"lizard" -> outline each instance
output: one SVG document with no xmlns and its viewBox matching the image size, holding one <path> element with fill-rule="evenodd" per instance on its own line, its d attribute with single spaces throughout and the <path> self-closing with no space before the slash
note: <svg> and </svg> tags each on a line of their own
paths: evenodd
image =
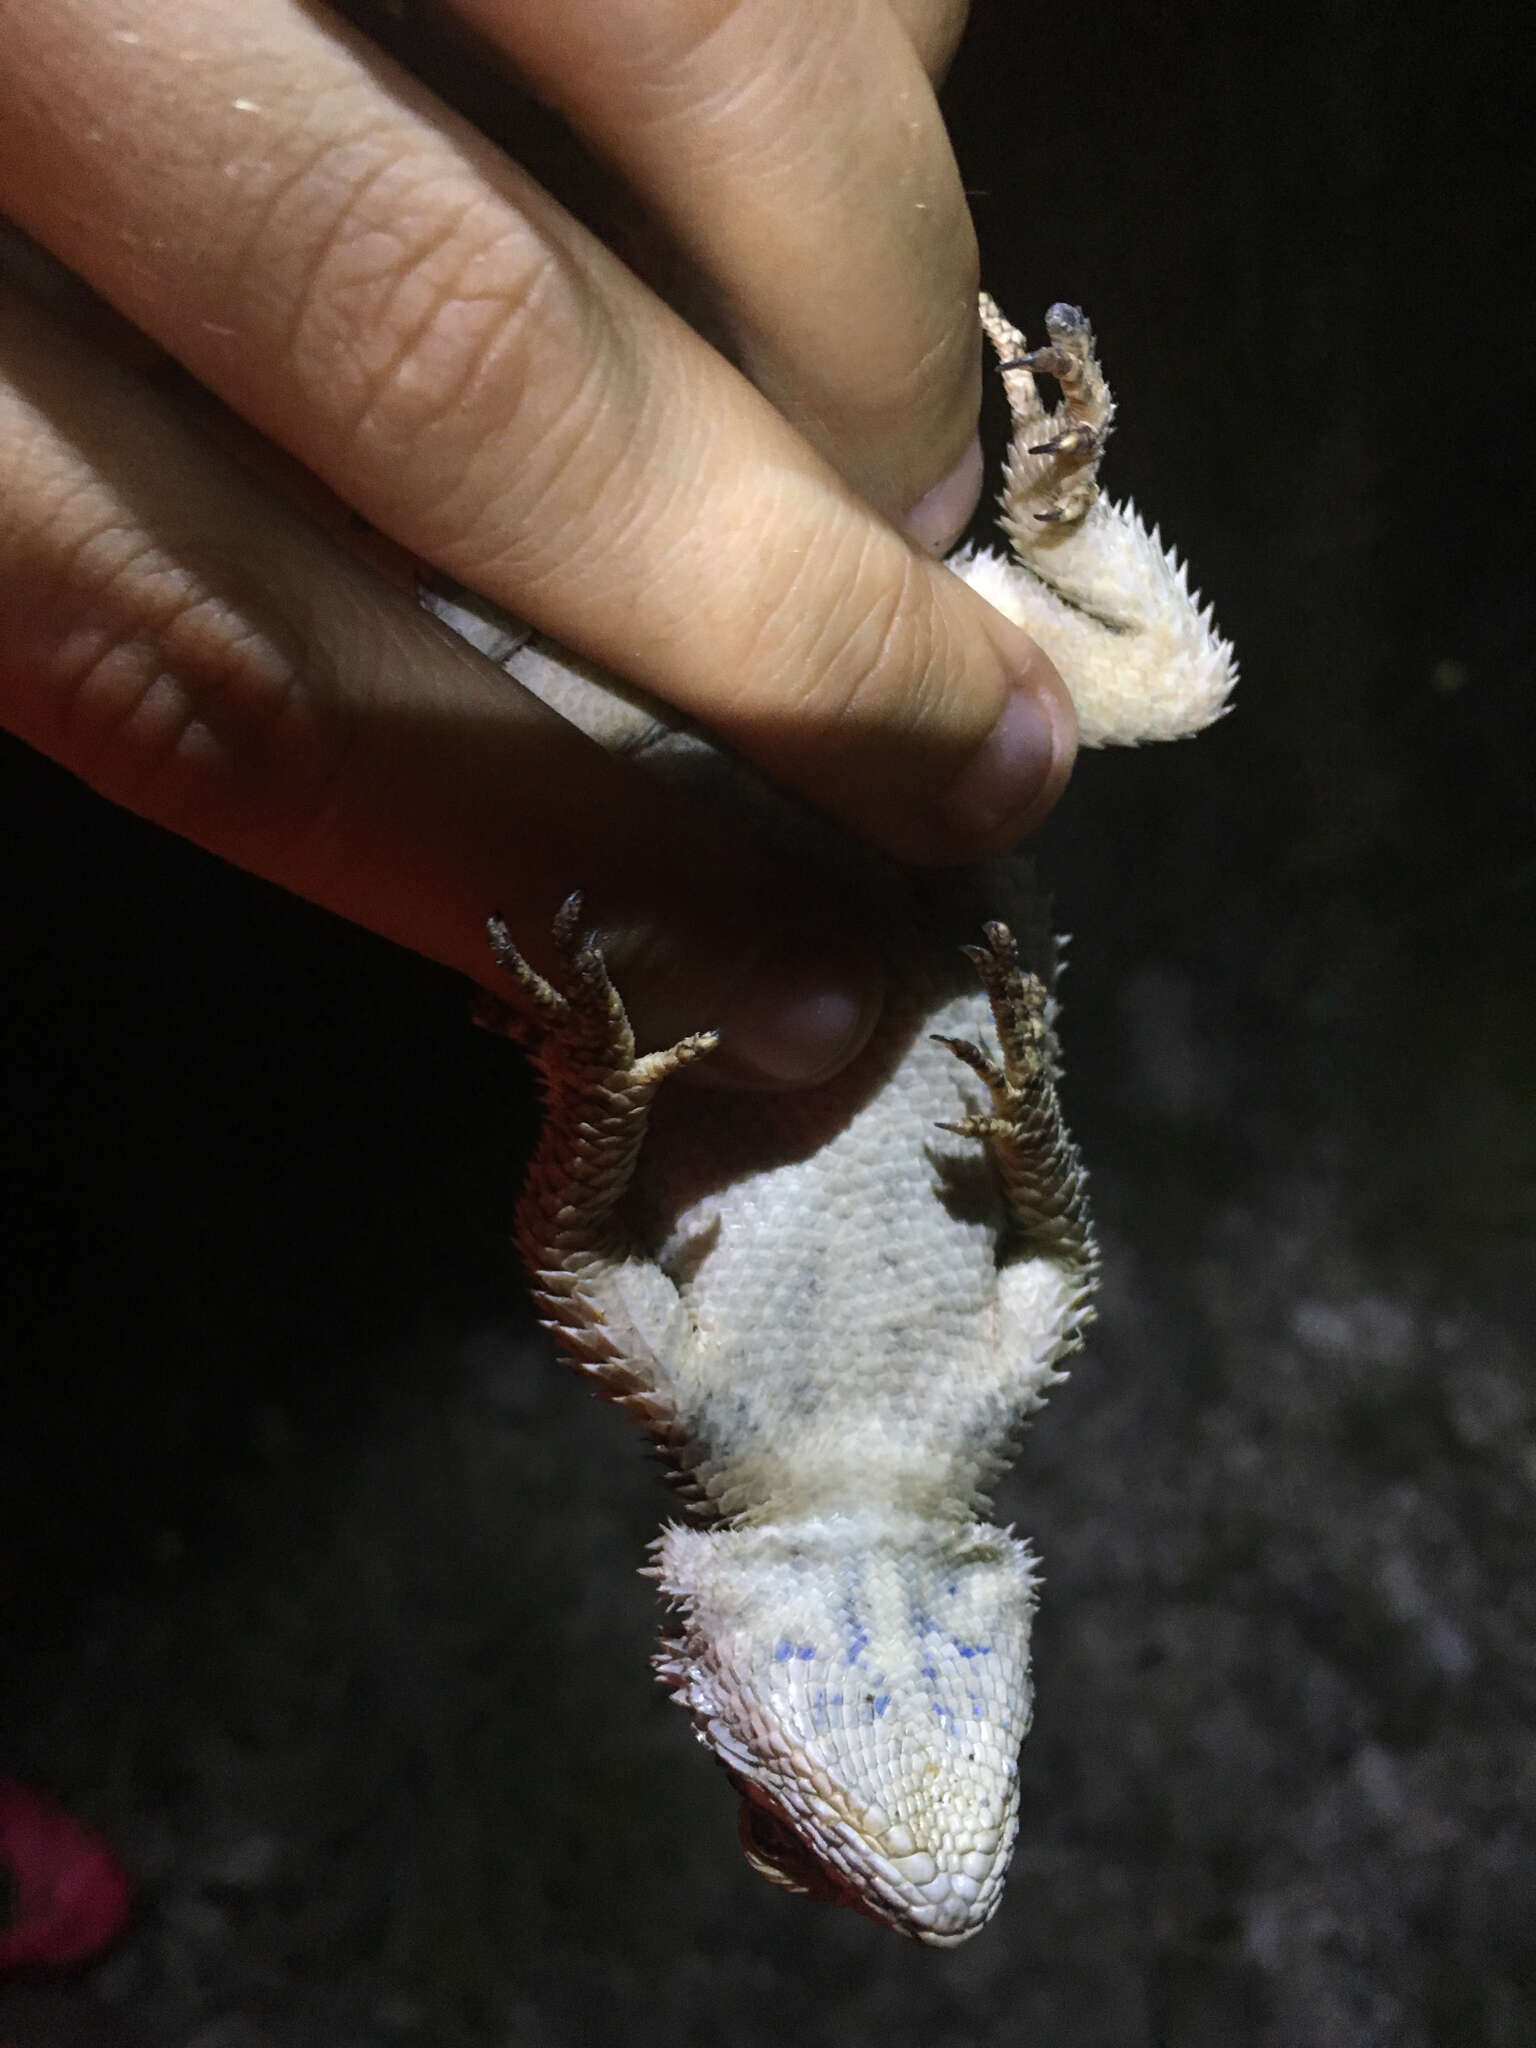
<svg viewBox="0 0 1536 2048">
<path fill-rule="evenodd" d="M 724 1095 L 674 1082 L 717 1043 L 708 1029 L 643 1054 L 574 894 L 555 922 L 556 980 L 535 973 L 496 916 L 487 929 L 507 993 L 482 1002 L 478 1018 L 523 1044 L 541 1081 L 545 1116 L 514 1226 L 542 1320 L 570 1361 L 652 1433 L 687 1511 L 658 1537 L 650 1570 L 675 1614 L 655 1663 L 741 1795 L 740 1838 L 750 1864 L 781 1887 L 852 1906 L 925 1944 L 950 1947 L 971 1937 L 997 1909 L 1018 1823 L 1018 1753 L 1033 1711 L 1029 1650 L 1036 1570 L 1028 1544 L 990 1521 L 990 1492 L 1087 1325 L 1098 1264 L 1082 1165 L 1061 1117 L 1053 939 L 1026 858 L 939 872 L 904 872 L 777 792 L 678 715 L 468 595 L 425 600 L 555 709 L 657 775 L 730 786 L 767 835 L 814 845 L 834 886 L 857 895 L 890 977 L 882 1023 L 854 1065 L 822 1086 L 793 1093 Z M 948 566 L 1041 642 L 1069 686 L 1085 745 L 1181 737 L 1224 710 L 1236 664 L 1175 557 L 1133 510 L 1101 497 L 1097 472 L 1114 411 L 1088 322 L 1075 306 L 1051 306 L 1036 350 L 984 294 L 980 310 L 1013 414 L 1000 503 L 1009 552 L 960 550 Z M 1039 379 L 1055 379 L 1060 401 L 1048 410 Z"/>
</svg>

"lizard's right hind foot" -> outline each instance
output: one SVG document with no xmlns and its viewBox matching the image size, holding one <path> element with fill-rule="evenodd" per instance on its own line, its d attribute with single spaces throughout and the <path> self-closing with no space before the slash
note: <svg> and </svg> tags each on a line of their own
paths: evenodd
<svg viewBox="0 0 1536 2048">
<path fill-rule="evenodd" d="M 981 322 L 997 355 L 1013 419 L 1012 442 L 1005 475 L 1005 511 L 1016 523 L 1068 527 L 1081 523 L 1099 498 L 1098 465 L 1115 416 L 1113 399 L 1098 362 L 1092 328 L 1082 309 L 1059 301 L 1045 315 L 1048 344 L 1030 351 L 1020 330 L 1007 321 L 987 295 L 981 295 Z M 1047 413 L 1036 380 L 1041 375 L 1056 379 L 1062 401 L 1054 413 Z"/>
<path fill-rule="evenodd" d="M 989 1110 L 940 1125 L 953 1134 L 986 1142 L 996 1164 L 1017 1224 L 1028 1242 L 1052 1251 L 1088 1281 L 1097 1266 L 1083 1169 L 1063 1121 L 1056 1088 L 1055 1054 L 1045 984 L 1023 966 L 1009 927 L 994 921 L 985 927 L 985 945 L 965 947 L 988 1000 L 1001 1054 L 998 1060 L 970 1041 L 934 1035 L 981 1080 L 990 1098 Z"/>
</svg>

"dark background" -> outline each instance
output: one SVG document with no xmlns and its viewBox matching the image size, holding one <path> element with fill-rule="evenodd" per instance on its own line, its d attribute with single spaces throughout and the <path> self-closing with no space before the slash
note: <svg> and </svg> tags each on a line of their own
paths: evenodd
<svg viewBox="0 0 1536 2048">
<path fill-rule="evenodd" d="M 1059 296 L 1091 309 L 1122 410 L 1109 473 L 1185 550 L 1244 662 L 1237 711 L 1196 746 L 1086 761 L 1040 849 L 1075 947 L 1066 996 L 1070 1110 L 1093 1171 L 1108 1270 L 1098 1331 L 1029 1443 L 1005 1503 L 1046 1563 L 1020 1847 L 1000 1918 L 961 1952 L 920 1952 L 867 1922 L 775 1896 L 738 1859 L 731 1796 L 646 1671 L 657 1606 L 635 1571 L 666 1504 L 636 1440 L 539 1354 L 502 1236 L 532 1118 L 515 1056 L 468 1028 L 455 982 L 106 807 L 17 746 L 0 753 L 4 1278 L 0 1288 L 0 1766 L 48 1786 L 115 1836 L 143 1888 L 133 1937 L 80 1985 L 9 1991 L 18 2041 L 85 2041 L 89 2009 L 154 2048 L 505 2048 L 597 2042 L 1064 2048 L 1519 2048 L 1536 2041 L 1536 1762 L 1532 1761 L 1536 1162 L 1530 364 L 1523 295 L 1532 182 L 1515 109 L 1516 35 L 1492 9 L 1409 13 L 1338 2 L 1309 11 L 1233 7 L 1047 12 L 982 3 L 947 96 L 995 294 L 1022 324 Z"/>
</svg>

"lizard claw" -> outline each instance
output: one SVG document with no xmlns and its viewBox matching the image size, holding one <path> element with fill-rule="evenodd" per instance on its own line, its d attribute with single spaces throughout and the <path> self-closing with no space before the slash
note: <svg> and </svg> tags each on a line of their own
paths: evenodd
<svg viewBox="0 0 1536 2048">
<path fill-rule="evenodd" d="M 567 1061 L 583 1061 L 595 1071 L 630 1076 L 635 1083 L 650 1087 L 716 1048 L 718 1033 L 693 1033 L 666 1050 L 637 1057 L 633 1032 L 622 1000 L 611 979 L 594 931 L 584 926 L 584 898 L 578 890 L 563 900 L 552 926 L 552 940 L 565 968 L 562 987 L 540 975 L 518 950 L 503 915 L 493 914 L 487 921 L 487 937 L 496 964 L 513 983 L 523 1002 L 511 1004 L 483 991 L 472 1009 L 475 1022 L 534 1048 L 558 1042 Z"/>
<path fill-rule="evenodd" d="M 1013 934 L 1005 924 L 993 920 L 984 927 L 985 944 L 964 946 L 986 995 L 1002 1057 L 994 1059 L 969 1041 L 934 1034 L 934 1038 L 974 1072 L 990 1096 L 990 1110 L 937 1126 L 953 1135 L 987 1144 L 1024 1236 L 1064 1257 L 1087 1285 L 1097 1267 L 1081 1166 L 1062 1122 L 1056 1091 L 1045 983 L 1023 966 Z"/>
<path fill-rule="evenodd" d="M 1026 452 L 1031 455 L 1072 454 L 1095 453 L 1102 446 L 1103 434 L 1099 430 L 1086 426 L 1075 426 L 1049 440 L 1031 445 Z"/>
</svg>

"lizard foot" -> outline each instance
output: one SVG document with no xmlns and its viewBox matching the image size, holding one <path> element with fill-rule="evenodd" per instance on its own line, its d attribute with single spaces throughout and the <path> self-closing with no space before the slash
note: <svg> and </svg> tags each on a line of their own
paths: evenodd
<svg viewBox="0 0 1536 2048">
<path fill-rule="evenodd" d="M 998 1167 L 1015 1219 L 1029 1240 L 1091 1276 L 1096 1260 L 1083 1169 L 1063 1122 L 1057 1096 L 1053 1038 L 1047 1014 L 1048 993 L 1042 980 L 1022 966 L 1014 938 L 1006 925 L 992 921 L 985 926 L 985 945 L 964 948 L 976 969 L 991 1010 L 1002 1058 L 996 1060 L 967 1040 L 934 1035 L 983 1082 L 991 1101 L 991 1111 L 939 1125 L 953 1135 L 985 1141 Z"/>
<path fill-rule="evenodd" d="M 638 1056 L 630 1021 L 591 931 L 583 928 L 582 898 L 575 893 L 561 906 L 552 930 L 560 970 L 557 981 L 546 980 L 521 956 L 500 916 L 490 918 L 487 931 L 496 962 L 514 986 L 512 1001 L 488 998 L 477 1007 L 477 1021 L 523 1044 L 539 1075 L 546 1106 L 540 1136 L 516 1211 L 515 1236 L 544 1318 L 571 1360 L 621 1398 L 649 1394 L 657 1377 L 648 1341 L 634 1321 L 634 1305 L 617 1281 L 633 1250 L 621 1212 L 658 1090 L 674 1074 L 715 1048 L 716 1033 L 696 1033 L 661 1051 Z M 661 1411 L 646 1410 L 645 1420 L 663 1434 Z"/>
<path fill-rule="evenodd" d="M 1041 1070 L 1047 1038 L 1045 1018 L 1046 991 L 1040 978 L 1022 967 L 1016 943 L 1009 928 L 998 920 L 984 926 L 985 945 L 962 948 L 976 969 L 994 1016 L 1004 1057 L 1004 1072 L 1012 1082 L 1022 1075 L 1032 1079 Z M 989 1069 L 989 1087 L 1000 1080 L 997 1068 L 965 1041 L 943 1040 L 981 1075 L 983 1068 Z"/>
<path fill-rule="evenodd" d="M 1022 967 L 1014 938 L 1006 925 L 991 921 L 985 928 L 986 946 L 968 946 L 963 949 L 975 967 L 990 1005 L 1002 1053 L 1001 1064 L 969 1041 L 935 1034 L 935 1039 L 970 1067 L 986 1087 L 993 1103 L 993 1113 L 939 1126 L 956 1135 L 987 1140 L 1010 1133 L 1020 1105 L 1036 1092 L 1047 1067 L 1048 1034 L 1045 1018 L 1046 991 L 1039 978 Z"/>
<path fill-rule="evenodd" d="M 1113 421 L 1114 403 L 1097 358 L 1091 325 L 1081 308 L 1059 301 L 1046 312 L 1047 345 L 1031 350 L 1023 348 L 1023 334 L 1003 318 L 985 294 L 981 303 L 981 321 L 998 356 L 1016 427 L 1011 467 L 1031 500 L 1029 515 L 1040 525 L 1076 525 L 1087 515 L 1098 498 L 1098 464 Z M 1035 380 L 1043 375 L 1056 379 L 1062 401 L 1054 414 L 1046 414 Z M 1031 438 L 1044 425 L 1054 430 L 1042 439 Z"/>
<path fill-rule="evenodd" d="M 544 1064 L 604 1073 L 616 1081 L 622 1076 L 631 1097 L 648 1099 L 663 1080 L 717 1047 L 717 1032 L 693 1033 L 664 1050 L 637 1057 L 630 1020 L 591 931 L 583 927 L 583 898 L 577 891 L 563 902 L 552 927 L 552 938 L 565 970 L 560 987 L 541 976 L 519 953 L 504 919 L 498 914 L 488 919 L 487 934 L 495 963 L 513 983 L 521 1000 L 510 1004 L 486 993 L 477 1003 L 474 1017 L 482 1026 L 519 1040 Z"/>
</svg>

